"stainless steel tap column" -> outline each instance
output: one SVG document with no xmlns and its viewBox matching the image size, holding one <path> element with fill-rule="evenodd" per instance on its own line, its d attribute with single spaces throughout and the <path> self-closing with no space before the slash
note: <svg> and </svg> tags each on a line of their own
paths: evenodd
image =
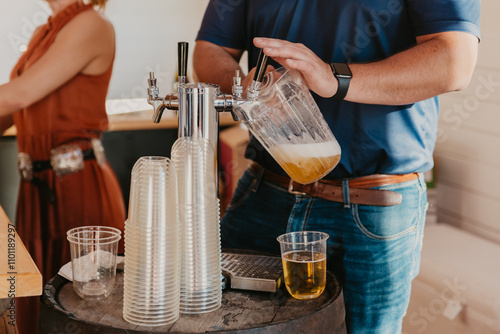
<svg viewBox="0 0 500 334">
<path fill-rule="evenodd" d="M 214 105 L 216 97 L 219 93 L 219 87 L 215 85 L 200 83 L 194 83 L 192 84 L 183 84 L 179 85 L 178 92 L 179 109 L 178 114 L 178 133 L 179 137 L 202 137 L 207 139 L 212 145 L 215 152 L 217 152 L 218 132 L 219 117 Z"/>
</svg>

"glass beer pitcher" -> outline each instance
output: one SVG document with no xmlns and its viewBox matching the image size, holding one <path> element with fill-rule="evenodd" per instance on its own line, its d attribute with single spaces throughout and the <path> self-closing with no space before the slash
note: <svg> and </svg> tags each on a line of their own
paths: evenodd
<svg viewBox="0 0 500 334">
<path fill-rule="evenodd" d="M 251 132 L 291 178 L 297 183 L 306 184 L 317 181 L 329 173 L 340 162 L 341 149 L 337 141 L 323 117 L 311 94 L 298 71 L 282 67 L 267 74 L 262 85 L 258 88 L 258 92 L 249 93 L 247 99 L 238 101 L 232 110 L 243 122 Z"/>
</svg>

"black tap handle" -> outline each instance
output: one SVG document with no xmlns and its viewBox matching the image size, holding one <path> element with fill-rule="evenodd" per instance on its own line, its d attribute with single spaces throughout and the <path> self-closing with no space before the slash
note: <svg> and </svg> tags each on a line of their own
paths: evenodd
<svg viewBox="0 0 500 334">
<path fill-rule="evenodd" d="M 264 54 L 263 50 L 261 49 L 259 54 L 258 61 L 257 61 L 255 74 L 253 80 L 258 82 L 262 82 L 267 66 L 268 58 L 268 56 Z"/>
<path fill-rule="evenodd" d="M 187 76 L 188 56 L 188 49 L 189 45 L 188 42 L 179 42 L 178 45 L 178 76 L 181 77 L 185 77 Z"/>
</svg>

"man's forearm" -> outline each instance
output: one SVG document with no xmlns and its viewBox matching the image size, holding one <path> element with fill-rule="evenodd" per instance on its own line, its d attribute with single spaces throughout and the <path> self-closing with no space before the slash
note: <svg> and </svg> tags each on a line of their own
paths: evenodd
<svg viewBox="0 0 500 334">
<path fill-rule="evenodd" d="M 350 65 L 353 77 L 346 100 L 361 103 L 398 105 L 412 103 L 448 92 L 462 89 L 466 87 L 469 81 L 476 62 L 477 54 L 477 40 L 475 36 L 463 33 L 449 33 L 421 41 L 418 45 L 384 60 L 372 63 Z"/>
<path fill-rule="evenodd" d="M 352 102 L 389 105 L 398 105 L 409 104 L 448 92 L 462 89 L 467 85 L 470 79 L 476 62 L 478 43 L 477 37 L 467 33 L 459 32 L 447 32 L 417 37 L 417 45 L 383 60 L 359 64 L 350 64 L 352 75 L 349 89 L 345 99 Z M 267 38 L 257 38 L 253 40 L 257 47 L 263 48 L 265 53 L 282 65 L 299 70 L 306 81 L 310 89 L 322 97 L 332 97 L 338 89 L 338 84 L 332 73 L 330 66 L 302 44 Z"/>
<path fill-rule="evenodd" d="M 193 66 L 197 80 L 203 82 L 219 85 L 222 92 L 231 93 L 233 81 L 232 79 L 236 70 L 240 70 L 240 73 L 242 73 L 238 62 L 242 52 L 238 50 L 229 50 L 208 42 L 202 41 L 198 41 L 195 47 L 193 57 Z"/>
</svg>

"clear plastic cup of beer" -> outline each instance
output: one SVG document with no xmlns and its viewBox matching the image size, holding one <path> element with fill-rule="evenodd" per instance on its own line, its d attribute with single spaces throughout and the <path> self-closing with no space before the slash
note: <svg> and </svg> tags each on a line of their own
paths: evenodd
<svg viewBox="0 0 500 334">
<path fill-rule="evenodd" d="M 277 239 L 280 244 L 284 275 L 285 286 L 291 296 L 297 299 L 311 299 L 319 297 L 325 289 L 327 273 L 326 252 L 326 242 L 329 237 L 327 233 L 314 231 L 301 231 L 297 232 L 292 232 L 280 235 Z"/>
<path fill-rule="evenodd" d="M 234 113 L 242 120 L 252 134 L 256 138 L 283 169 L 296 183 L 306 184 L 314 182 L 322 178 L 334 169 L 341 159 L 341 148 L 298 71 L 282 67 L 267 74 L 256 95 L 245 99 L 238 100 L 233 109 Z"/>
</svg>

